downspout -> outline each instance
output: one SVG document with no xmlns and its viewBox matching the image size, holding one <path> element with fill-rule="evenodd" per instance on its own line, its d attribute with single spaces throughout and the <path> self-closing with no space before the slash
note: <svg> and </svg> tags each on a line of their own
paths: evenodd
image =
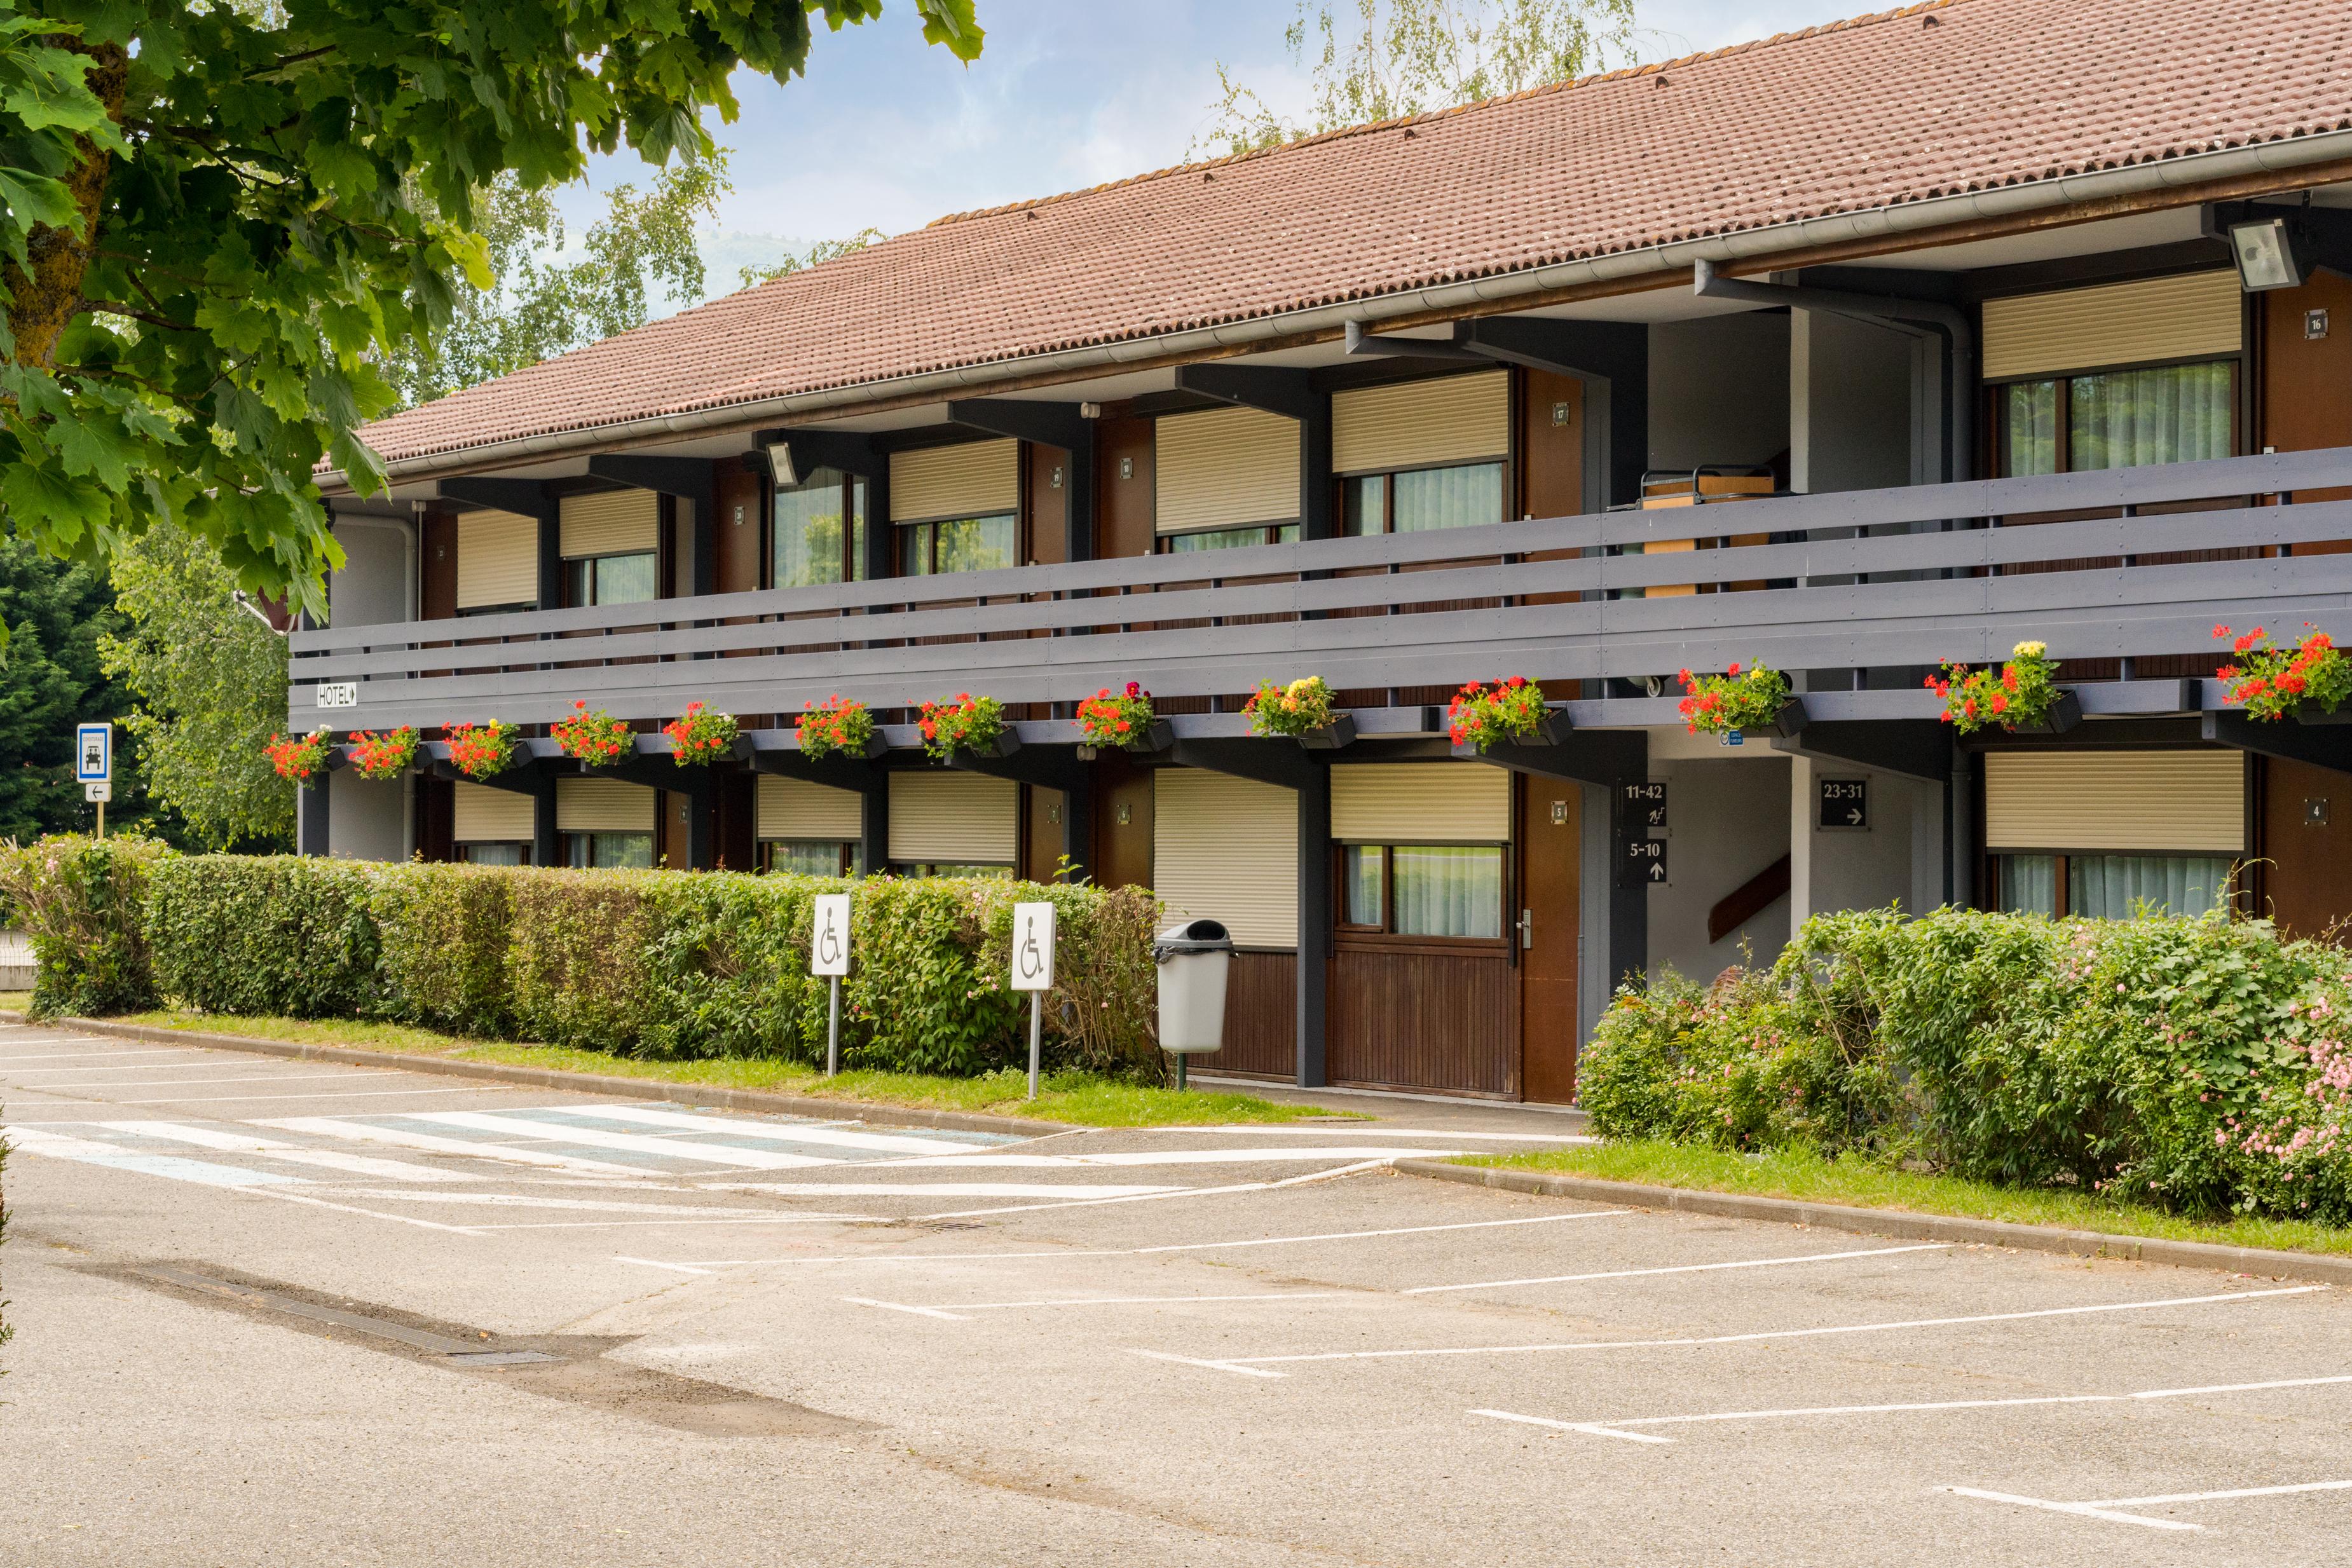
<svg viewBox="0 0 2352 1568">
<path fill-rule="evenodd" d="M 1721 277 L 1713 262 L 1702 258 L 1694 263 L 1694 286 L 1696 296 L 1828 313 L 1880 323 L 1894 323 L 1902 330 L 1932 332 L 1943 341 L 1947 384 L 1943 425 L 1946 437 L 1945 479 L 1956 483 L 1972 477 L 1975 444 L 1973 420 L 1977 374 L 1977 349 L 1974 329 L 1964 312 L 1941 303 L 1794 285 L 1771 284 Z"/>
</svg>

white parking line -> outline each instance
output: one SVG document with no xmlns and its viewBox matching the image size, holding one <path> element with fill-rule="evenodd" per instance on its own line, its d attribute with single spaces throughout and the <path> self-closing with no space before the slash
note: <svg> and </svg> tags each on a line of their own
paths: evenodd
<svg viewBox="0 0 2352 1568">
<path fill-rule="evenodd" d="M 69 1087 L 89 1090 L 102 1088 L 138 1088 L 184 1086 L 211 1087 L 223 1082 L 248 1082 L 275 1083 L 312 1079 L 350 1079 L 354 1070 L 331 1072 L 296 1073 L 276 1072 L 254 1075 L 248 1078 L 219 1080 L 176 1080 L 149 1081 L 116 1083 L 16 1082 L 15 1087 L 29 1089 Z M 187 1063 L 188 1068 L 206 1066 L 247 1066 L 250 1063 Z M 380 1073 L 367 1073 L 370 1077 L 384 1075 Z"/>
<path fill-rule="evenodd" d="M 1908 1414 L 2066 1405 L 2124 1404 L 2241 1393 L 2352 1384 L 2352 1375 L 2179 1388 L 2155 1389 L 2123 1393 L 2002 1397 L 1966 1400 L 1793 1407 L 1572 1421 L 1486 1408 L 1472 1409 L 1471 1415 L 1503 1421 L 1649 1444 L 1667 1444 L 1675 1440 L 1627 1428 L 1884 1414 Z"/>
<path fill-rule="evenodd" d="M 325 1150 L 309 1149 L 243 1133 L 163 1121 L 116 1121 L 93 1124 L 108 1129 L 159 1140 L 179 1142 L 225 1152 L 250 1154 L 279 1161 L 385 1179 L 426 1183 L 460 1183 L 472 1179 L 461 1175 L 407 1163 Z"/>
<path fill-rule="evenodd" d="M 900 1302 L 858 1296 L 843 1296 L 845 1301 L 955 1321 L 967 1321 L 967 1314 L 982 1312 L 1078 1307 L 1281 1301 L 1350 1297 L 1362 1300 L 1378 1299 L 1373 1293 L 1333 1291 L 1159 1296 L 1052 1298 L 1013 1301 L 969 1303 L 954 1302 L 935 1306 Z"/>
<path fill-rule="evenodd" d="M 351 1189 L 350 1197 L 413 1203 L 436 1203 L 517 1207 L 591 1213 L 617 1213 L 648 1217 L 653 1216 L 766 1219 L 775 1217 L 721 1207 L 622 1202 L 517 1194 L 422 1192 L 408 1190 L 380 1190 Z M 864 1217 L 850 1215 L 797 1213 L 789 1218 L 800 1220 L 853 1219 Z"/>
<path fill-rule="evenodd" d="M 1393 1164 L 1391 1157 L 1362 1161 L 1272 1181 L 1258 1181 L 1202 1187 L 1176 1187 L 1127 1197 L 1038 1203 L 1022 1206 L 946 1211 L 914 1218 L 926 1220 L 959 1218 L 1177 1197 L 1203 1197 L 1272 1190 L 1342 1177 Z"/>
<path fill-rule="evenodd" d="M 1557 1223 L 1622 1216 L 1634 1211 L 1621 1209 L 1598 1209 L 1498 1219 L 1224 1241 L 1163 1244 L 1137 1248 L 1077 1249 L 1034 1249 L 1011 1252 L 908 1253 L 825 1256 L 759 1260 L 698 1260 L 681 1266 L 708 1270 L 772 1264 L 882 1263 L 887 1264 L 1089 1259 L 1387 1238 L 1410 1235 Z M 1184 1361 L 1184 1356 L 1167 1356 L 1160 1359 Z M 651 1262 L 642 1259 L 624 1259 L 635 1262 Z"/>
<path fill-rule="evenodd" d="M 2134 1508 L 2352 1490 L 2352 1479 L 2189 1493 L 2179 1493 L 2081 1502 L 2066 1502 L 1959 1486 L 1941 1489 L 1957 1495 L 2161 1530 L 2192 1531 L 2205 1528 L 2190 1521 L 2152 1518 L 2120 1511 Z"/>
<path fill-rule="evenodd" d="M 576 1115 L 697 1132 L 757 1138 L 762 1140 L 898 1153 L 947 1155 L 988 1145 L 960 1143 L 951 1139 L 856 1132 L 818 1124 L 766 1123 L 748 1118 L 722 1118 L 647 1108 L 581 1104 L 565 1108 Z"/>
<path fill-rule="evenodd" d="M 31 1055 L 22 1054 L 0 1054 L 0 1066 L 24 1061 L 60 1061 L 99 1059 L 120 1060 L 169 1056 L 194 1057 L 197 1061 L 204 1061 L 204 1054 L 194 1048 L 162 1048 L 146 1051 L 85 1051 Z M 236 1065 L 239 1062 L 223 1061 L 221 1065 Z"/>
<path fill-rule="evenodd" d="M 259 1121 L 257 1125 L 385 1145 L 424 1152 L 516 1164 L 602 1176 L 618 1176 L 646 1179 L 656 1175 L 642 1167 L 556 1155 L 550 1152 L 383 1127 L 345 1118 L 300 1117 Z"/>
<path fill-rule="evenodd" d="M 1826 1253 L 1563 1275 L 1530 1277 L 1474 1282 L 1415 1287 L 1398 1292 L 1408 1296 L 1547 1284 L 1579 1282 L 1717 1270 L 1754 1269 L 1885 1256 L 1892 1254 L 1948 1249 L 1951 1244 L 1928 1243 Z"/>
<path fill-rule="evenodd" d="M 514 1086 L 492 1083 L 463 1088 L 436 1089 L 407 1089 L 379 1091 L 328 1091 L 285 1094 L 241 1094 L 200 1097 L 176 1096 L 121 1100 L 65 1102 L 69 1103 L 114 1104 L 127 1105 L 153 1104 L 241 1103 L 282 1101 L 313 1101 L 331 1098 L 392 1097 L 511 1092 Z"/>
<path fill-rule="evenodd" d="M 1416 1147 L 1343 1146 L 1337 1147 L 1255 1148 L 1126 1151 L 1076 1155 L 1048 1155 L 980 1153 L 925 1156 L 872 1162 L 879 1167 L 900 1168 L 942 1166 L 1023 1168 L 1069 1168 L 1231 1163 L 1298 1162 L 1332 1159 L 1368 1160 L 1438 1157 L 1472 1152 L 1459 1149 L 1427 1149 Z"/>
<path fill-rule="evenodd" d="M 2245 1291 L 1943 1318 L 1750 1332 L 1743 1333 L 1651 1340 L 1557 1342 L 1523 1344 L 1409 1348 L 1297 1354 L 1220 1358 L 1219 1364 L 1231 1369 L 1309 1363 L 1693 1347 L 1966 1325 L 2243 1301 L 2326 1291 L 2326 1286 L 2307 1285 Z"/>
<path fill-rule="evenodd" d="M 1358 1122 L 1341 1125 L 1326 1127 L 1298 1124 L 1199 1125 L 1193 1124 L 1162 1125 L 1121 1130 L 1164 1134 L 1210 1134 L 1230 1135 L 1282 1136 L 1316 1135 L 1360 1137 L 1371 1134 L 1383 1138 L 1410 1137 L 1518 1143 L 1598 1143 L 1591 1134 L 1478 1132 L 1458 1130 L 1395 1128 L 1375 1123 Z"/>
<path fill-rule="evenodd" d="M 250 1188 L 273 1185 L 308 1185 L 306 1178 L 268 1171 L 257 1171 L 170 1155 L 142 1153 L 96 1141 L 31 1128 L 20 1123 L 0 1128 L 14 1147 L 26 1153 L 204 1185 L 236 1188 Z"/>
<path fill-rule="evenodd" d="M 839 1161 L 774 1151 L 756 1151 L 711 1145 L 689 1144 L 676 1139 L 534 1121 L 525 1117 L 488 1113 L 419 1113 L 412 1119 L 498 1134 L 508 1139 L 522 1138 L 656 1155 L 740 1168 L 781 1169 L 837 1165 Z"/>
<path fill-rule="evenodd" d="M 1160 1186 L 992 1182 L 848 1183 L 823 1182 L 697 1182 L 693 1184 L 697 1190 L 738 1191 L 779 1196 L 877 1196 L 992 1197 L 1032 1197 L 1076 1194 L 1088 1199 L 1112 1199 L 1175 1194 L 1197 1189 Z M 922 1216 L 926 1218 L 953 1218 L 950 1216 Z"/>
</svg>

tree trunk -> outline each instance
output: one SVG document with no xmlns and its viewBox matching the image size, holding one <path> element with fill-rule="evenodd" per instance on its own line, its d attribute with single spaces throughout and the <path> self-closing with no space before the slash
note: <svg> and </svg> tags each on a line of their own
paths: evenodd
<svg viewBox="0 0 2352 1568">
<path fill-rule="evenodd" d="M 35 225 L 27 239 L 29 272 L 11 261 L 0 266 L 0 279 L 9 293 L 8 322 L 15 338 L 16 362 L 46 369 L 51 365 L 59 336 L 66 326 L 83 310 L 82 284 L 98 241 L 100 216 L 111 168 L 112 156 L 88 137 L 77 139 L 77 158 L 63 178 L 81 218 L 79 231 Z M 86 44 L 73 37 L 54 37 L 43 42 L 92 57 L 86 82 L 118 124 L 122 115 L 128 72 L 128 53 L 121 43 Z"/>
</svg>

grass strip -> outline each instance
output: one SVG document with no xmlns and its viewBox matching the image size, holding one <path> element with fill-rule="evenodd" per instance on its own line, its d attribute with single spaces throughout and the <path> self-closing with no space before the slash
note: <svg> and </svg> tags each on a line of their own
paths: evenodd
<svg viewBox="0 0 2352 1568">
<path fill-rule="evenodd" d="M 563 1047 L 472 1040 L 388 1022 L 226 1016 L 163 1009 L 112 1020 L 153 1028 L 555 1070 L 618 1078 L 697 1084 L 903 1106 L 1016 1116 L 1102 1127 L 1278 1123 L 1348 1116 L 1312 1105 L 1280 1103 L 1234 1092 L 1176 1092 L 1070 1069 L 1045 1074 L 1035 1102 L 1026 1100 L 1026 1071 L 1010 1067 L 972 1078 L 848 1070 L 828 1080 L 814 1067 L 783 1060 L 732 1058 L 653 1061 Z M 22 1011 L 26 998 L 0 992 L 0 1007 Z"/>
<path fill-rule="evenodd" d="M 1780 1151 L 1751 1155 L 1661 1142 L 1629 1140 L 1514 1155 L 1465 1157 L 1454 1163 L 1553 1172 L 1651 1185 L 2083 1229 L 2134 1236 L 2331 1254 L 2352 1254 L 2352 1230 L 2302 1222 L 2248 1218 L 2204 1221 L 2063 1190 L 2010 1188 L 1953 1176 L 1883 1168 L 1861 1162 L 1827 1160 L 1808 1151 Z"/>
</svg>

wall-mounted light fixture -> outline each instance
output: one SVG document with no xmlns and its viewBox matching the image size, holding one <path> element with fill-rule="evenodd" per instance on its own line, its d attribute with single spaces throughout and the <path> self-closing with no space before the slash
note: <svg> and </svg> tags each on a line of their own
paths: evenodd
<svg viewBox="0 0 2352 1568">
<path fill-rule="evenodd" d="M 2236 224 L 2228 228 L 2230 245 L 2244 291 L 2252 292 L 2300 287 L 2305 269 L 2303 257 L 2299 256 L 2288 218 L 2273 217 Z"/>
<path fill-rule="evenodd" d="M 774 485 L 780 489 L 791 488 L 800 483 L 789 442 L 778 441 L 769 444 L 764 448 Z"/>
</svg>

